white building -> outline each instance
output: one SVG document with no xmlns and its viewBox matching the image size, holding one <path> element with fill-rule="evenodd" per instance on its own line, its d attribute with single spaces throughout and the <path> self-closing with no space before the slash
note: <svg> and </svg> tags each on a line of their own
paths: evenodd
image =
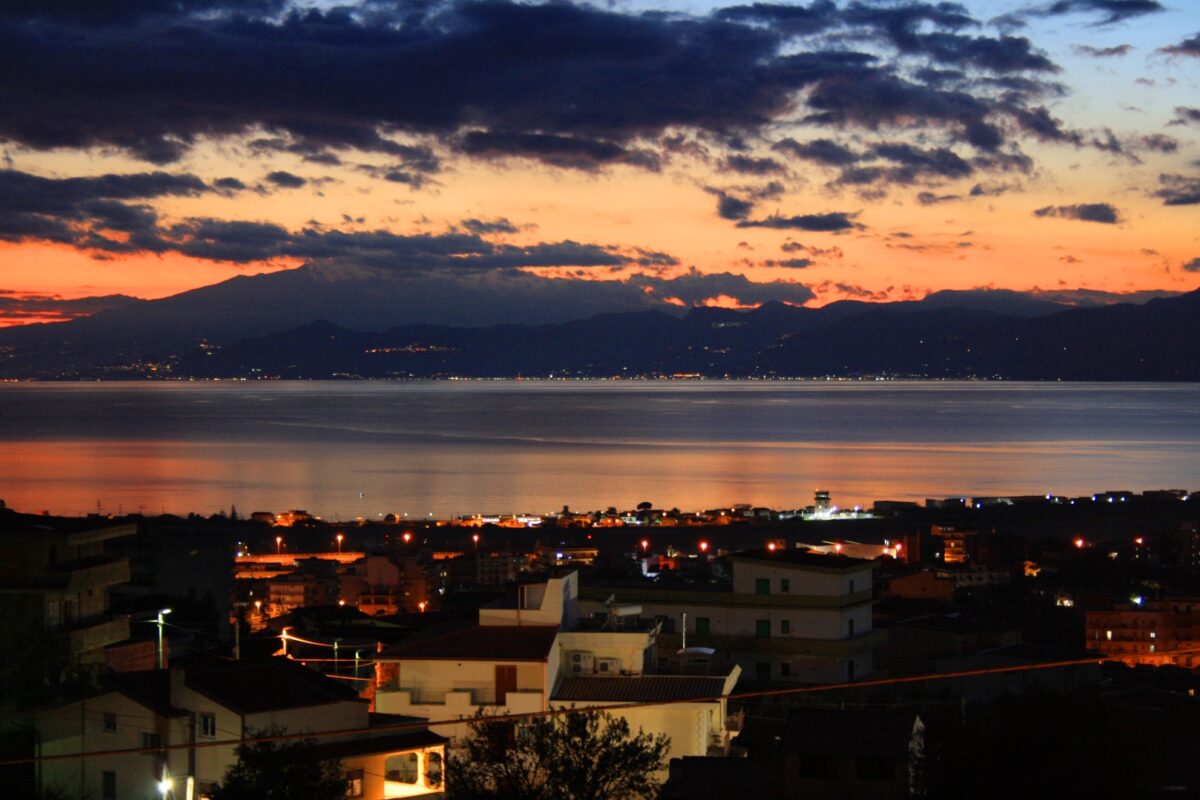
<svg viewBox="0 0 1200 800">
<path fill-rule="evenodd" d="M 654 665 L 658 625 L 636 618 L 637 608 L 616 610 L 604 620 L 579 620 L 578 575 L 572 572 L 563 577 L 521 587 L 513 601 L 481 609 L 477 625 L 431 631 L 381 651 L 377 663 L 376 709 L 382 712 L 429 718 L 431 730 L 452 737 L 466 735 L 470 719 L 481 713 L 489 715 L 529 713 L 563 707 L 614 706 L 643 703 L 669 703 L 662 705 L 637 705 L 621 712 L 632 730 L 671 736 L 670 757 L 728 752 L 727 700 L 741 671 L 735 668 L 719 677 L 644 674 L 647 663 Z"/>
<path fill-rule="evenodd" d="M 42 756 L 98 754 L 86 757 L 44 761 L 38 778 L 42 789 L 94 800 L 118 800 L 164 796 L 204 798 L 236 760 L 237 740 L 266 732 L 313 733 L 320 758 L 340 758 L 352 797 L 373 799 L 429 796 L 443 791 L 444 739 L 424 729 L 423 722 L 369 714 L 369 705 L 351 689 L 287 659 L 262 662 L 234 662 L 111 676 L 110 690 L 94 697 L 39 712 L 28 720 L 40 735 Z M 358 731 L 352 734 L 320 735 L 331 731 Z"/>
<path fill-rule="evenodd" d="M 687 644 L 716 649 L 718 662 L 736 665 L 755 681 L 835 683 L 860 679 L 874 672 L 873 650 L 882 642 L 882 633 L 872 630 L 872 562 L 836 554 L 817 554 L 802 550 L 777 549 L 741 552 L 727 556 L 732 568 L 732 582 L 724 587 L 686 588 L 662 587 L 648 583 L 634 587 L 589 587 L 580 603 L 583 613 L 602 613 L 603 599 L 614 592 L 621 602 L 638 604 L 646 616 L 655 616 L 662 624 L 658 657 L 666 666 L 682 646 L 685 620 Z"/>
</svg>

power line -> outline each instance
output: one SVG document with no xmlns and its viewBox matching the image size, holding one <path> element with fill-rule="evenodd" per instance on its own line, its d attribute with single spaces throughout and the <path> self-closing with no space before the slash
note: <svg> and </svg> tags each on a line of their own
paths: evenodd
<svg viewBox="0 0 1200 800">
<path fill-rule="evenodd" d="M 735 694 L 656 701 L 643 701 L 579 707 L 565 707 L 516 714 L 420 721 L 314 732 L 272 734 L 261 736 L 164 745 L 150 748 L 136 748 L 49 755 L 0 761 L 0 767 L 96 757 L 163 753 L 169 751 L 200 749 L 272 742 L 298 740 L 383 732 L 397 732 L 468 723 L 483 724 L 596 712 L 618 712 L 631 709 L 802 694 L 812 694 L 849 689 L 858 689 L 1000 674 L 1007 674 L 1095 664 L 1133 659 L 1200 653 L 1200 647 L 1152 654 L 1122 656 L 1113 658 L 1096 657 L 1030 664 L 982 668 L 945 673 L 935 673 L 782 689 L 753 691 Z"/>
</svg>

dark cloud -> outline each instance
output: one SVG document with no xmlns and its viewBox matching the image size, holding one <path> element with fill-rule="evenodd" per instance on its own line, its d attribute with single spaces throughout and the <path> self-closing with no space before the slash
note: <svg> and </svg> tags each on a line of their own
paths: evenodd
<svg viewBox="0 0 1200 800">
<path fill-rule="evenodd" d="M 612 164 L 631 164 L 655 170 L 660 166 L 657 155 L 645 150 L 632 150 L 610 141 L 595 139 L 539 133 L 499 133 L 472 131 L 462 137 L 459 147 L 462 152 L 478 157 L 496 158 L 515 157 L 534 159 L 555 167 L 593 171 Z"/>
<path fill-rule="evenodd" d="M 753 211 L 754 203 L 731 195 L 721 190 L 707 187 L 706 191 L 718 197 L 717 213 L 722 218 L 730 220 L 743 220 Z"/>
<path fill-rule="evenodd" d="M 858 213 L 832 212 L 831 213 L 788 216 L 773 215 L 759 220 L 746 219 L 738 222 L 736 227 L 743 228 L 795 229 L 819 232 L 837 232 L 858 229 L 862 229 L 862 225 L 854 221 Z"/>
<path fill-rule="evenodd" d="M 517 233 L 519 229 L 506 218 L 499 218 L 487 221 L 473 218 L 461 220 L 461 225 L 473 234 L 483 235 L 501 233 Z"/>
<path fill-rule="evenodd" d="M 1099 48 L 1087 45 L 1076 45 L 1071 49 L 1078 54 L 1098 58 L 1102 58 L 1121 57 L 1126 55 L 1134 49 L 1132 45 L 1126 44 L 1116 46 Z"/>
<path fill-rule="evenodd" d="M 786 173 L 786 169 L 778 162 L 770 158 L 758 158 L 741 155 L 732 155 L 722 160 L 722 167 L 727 170 L 747 175 L 764 176 Z"/>
<path fill-rule="evenodd" d="M 933 205 L 960 200 L 962 198 L 958 195 L 950 194 L 944 195 L 940 195 L 927 191 L 922 191 L 916 197 L 917 201 L 922 205 Z"/>
<path fill-rule="evenodd" d="M 1182 267 L 1185 271 L 1192 272 L 1200 272 L 1200 257 L 1191 259 L 1190 261 L 1183 263 Z"/>
<path fill-rule="evenodd" d="M 689 306 L 703 305 L 707 301 L 723 296 L 734 298 L 743 305 L 757 305 L 774 301 L 802 304 L 814 298 L 815 294 L 805 285 L 788 281 L 752 282 L 742 274 L 724 273 L 701 273 L 693 268 L 683 275 L 671 278 L 636 275 L 629 279 L 629 285 L 645 289 L 661 298 L 675 298 Z"/>
<path fill-rule="evenodd" d="M 1175 107 L 1175 118 L 1168 124 L 1173 125 L 1186 125 L 1196 123 L 1200 123 L 1200 108 L 1181 106 Z"/>
<path fill-rule="evenodd" d="M 629 252 L 616 247 L 566 241 L 520 246 L 500 244 L 482 238 L 480 233 L 516 230 L 507 220 L 465 220 L 466 233 L 400 235 L 382 230 L 349 232 L 312 226 L 293 232 L 276 223 L 196 218 L 165 225 L 148 205 L 133 201 L 166 196 L 193 196 L 212 190 L 196 176 L 153 173 L 53 180 L 10 170 L 0 171 L 0 241 L 42 241 L 68 244 L 97 253 L 175 252 L 192 258 L 241 264 L 290 258 L 317 265 L 421 273 L 441 271 L 483 271 L 535 267 L 578 267 L 673 266 L 678 262 L 668 254 L 639 248 Z"/>
<path fill-rule="evenodd" d="M 156 213 L 141 201 L 170 196 L 196 196 L 216 190 L 195 175 L 155 172 L 58 179 L 46 178 L 14 170 L 0 170 L 0 241 L 41 241 L 80 245 L 112 252 L 157 251 Z"/>
<path fill-rule="evenodd" d="M 1048 206 L 1034 210 L 1033 215 L 1039 217 L 1053 217 L 1108 224 L 1115 224 L 1119 222 L 1119 213 L 1112 205 L 1105 203 L 1092 203 L 1070 205 Z"/>
<path fill-rule="evenodd" d="M 830 139 L 815 139 L 804 143 L 800 143 L 789 137 L 779 141 L 773 145 L 772 150 L 788 153 L 796 157 L 812 161 L 828 166 L 846 166 L 857 162 L 860 156 L 847 148 Z"/>
<path fill-rule="evenodd" d="M 224 192 L 234 192 L 246 190 L 247 186 L 241 180 L 234 177 L 225 177 L 214 180 L 212 184 L 214 189 Z"/>
<path fill-rule="evenodd" d="M 1001 120 L 1050 87 L 1043 79 L 1056 68 L 1023 37 L 965 35 L 978 24 L 959 5 L 908 1 L 883 7 L 857 2 L 841 8 L 825 0 L 802 6 L 759 4 L 723 9 L 706 16 L 638 12 L 565 3 L 527 4 L 498 0 L 447 0 L 443 2 L 364 2 L 322 10 L 283 3 L 147 0 L 96 3 L 91 11 L 56 12 L 26 0 L 0 14 L 0 137 L 38 149 L 116 147 L 156 164 L 177 160 L 204 137 L 249 136 L 255 152 L 288 152 L 314 163 L 336 165 L 350 149 L 393 156 L 397 164 L 379 176 L 415 186 L 439 168 L 436 157 L 413 139 L 448 143 L 473 156 L 531 158 L 562 168 L 594 170 L 620 163 L 656 170 L 662 157 L 647 144 L 686 131 L 703 131 L 731 151 L 807 102 L 810 121 L 863 128 L 935 126 L 982 150 L 996 150 L 1004 142 Z M 798 50 L 796 36 L 823 35 Z M 63 2 L 48 8 L 85 6 Z"/>
<path fill-rule="evenodd" d="M 143 301 L 124 295 L 114 295 L 66 299 L 56 296 L 37 295 L 0 291 L 0 319 L 19 323 L 64 321 L 92 315 L 99 312 L 129 306 Z"/>
<path fill-rule="evenodd" d="M 1172 206 L 1200 204 L 1200 177 L 1195 177 L 1176 174 L 1159 174 L 1160 189 L 1152 194 L 1164 200 L 1164 205 Z"/>
<path fill-rule="evenodd" d="M 771 260 L 764 261 L 764 266 L 771 267 L 799 269 L 803 269 L 808 267 L 815 263 L 812 259 L 802 258 L 797 259 Z"/>
<path fill-rule="evenodd" d="M 1096 24 L 1105 25 L 1124 21 L 1131 18 L 1164 11 L 1165 7 L 1156 0 L 1056 0 L 1047 5 L 1025 12 L 1032 16 L 1053 16 L 1077 13 L 1082 14 L 1100 14 L 1103 18 Z"/>
<path fill-rule="evenodd" d="M 1135 141 L 1133 145 L 1139 149 L 1150 150 L 1167 154 L 1177 152 L 1179 144 L 1178 140 L 1170 136 L 1156 133 L 1139 137 Z"/>
<path fill-rule="evenodd" d="M 308 180 L 289 172 L 280 170 L 269 173 L 265 178 L 266 181 L 280 188 L 300 188 L 307 184 Z"/>
<path fill-rule="evenodd" d="M 1172 55 L 1188 56 L 1193 57 L 1200 57 L 1200 32 L 1190 37 L 1186 38 L 1177 44 L 1160 48 L 1160 52 Z"/>
</svg>

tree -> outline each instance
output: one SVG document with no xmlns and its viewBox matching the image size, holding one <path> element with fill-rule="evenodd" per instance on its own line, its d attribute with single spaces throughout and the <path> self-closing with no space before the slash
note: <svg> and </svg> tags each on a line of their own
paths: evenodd
<svg viewBox="0 0 1200 800">
<path fill-rule="evenodd" d="M 605 800 L 612 797 L 645 798 L 656 796 L 658 787 L 655 773 L 663 769 L 670 740 L 664 735 L 653 736 L 642 731 L 631 736 L 627 720 L 602 712 L 576 712 L 513 722 L 484 717 L 471 722 L 471 733 L 451 751 L 446 771 L 448 796 L 454 800 L 485 800 L 507 798 L 518 800 Z"/>
<path fill-rule="evenodd" d="M 263 741 L 240 744 L 236 750 L 237 760 L 226 772 L 220 784 L 213 790 L 213 800 L 344 800 L 348 786 L 340 762 L 335 760 L 320 760 L 317 756 L 315 739 L 280 741 Z M 259 732 L 256 736 L 268 735 L 273 732 Z"/>
</svg>

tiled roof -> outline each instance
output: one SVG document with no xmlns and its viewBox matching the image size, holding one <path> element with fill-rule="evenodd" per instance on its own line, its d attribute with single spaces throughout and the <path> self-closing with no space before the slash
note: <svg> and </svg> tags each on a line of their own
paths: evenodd
<svg viewBox="0 0 1200 800">
<path fill-rule="evenodd" d="M 526 626 L 476 626 L 439 631 L 429 630 L 391 646 L 378 655 L 383 660 L 475 660 L 498 661 L 547 661 L 558 632 L 557 626 L 546 625 Z"/>
<path fill-rule="evenodd" d="M 770 550 L 764 549 L 750 550 L 731 553 L 728 557 L 730 561 L 752 561 L 839 570 L 859 568 L 870 566 L 874 563 L 865 559 L 855 558 L 844 555 L 813 552 L 805 548 Z"/>
<path fill-rule="evenodd" d="M 726 800 L 730 798 L 752 798 L 756 800 L 783 800 L 785 793 L 782 767 L 778 762 L 750 759 L 718 757 L 684 757 L 671 760 L 669 767 L 669 780 L 663 787 L 661 797 L 670 800 L 677 798 L 681 800 Z"/>
<path fill-rule="evenodd" d="M 359 700 L 354 689 L 287 659 L 276 658 L 268 661 L 243 661 L 186 670 L 186 686 L 239 713 L 258 713 L 275 710 L 323 705 L 337 702 Z"/>
<path fill-rule="evenodd" d="M 890 757 L 906 757 L 916 718 L 913 713 L 847 710 L 808 709 L 793 712 L 789 717 L 782 745 L 783 752 L 810 755 L 844 755 Z"/>
<path fill-rule="evenodd" d="M 165 670 L 112 673 L 105 677 L 106 685 L 162 716 L 180 716 L 188 714 L 185 710 L 173 707 L 170 701 L 170 683 L 169 672 Z"/>
<path fill-rule="evenodd" d="M 651 675 L 631 676 L 565 677 L 551 699 L 559 701 L 618 702 L 650 702 L 698 700 L 722 696 L 724 689 L 726 677 L 714 677 Z"/>
</svg>

